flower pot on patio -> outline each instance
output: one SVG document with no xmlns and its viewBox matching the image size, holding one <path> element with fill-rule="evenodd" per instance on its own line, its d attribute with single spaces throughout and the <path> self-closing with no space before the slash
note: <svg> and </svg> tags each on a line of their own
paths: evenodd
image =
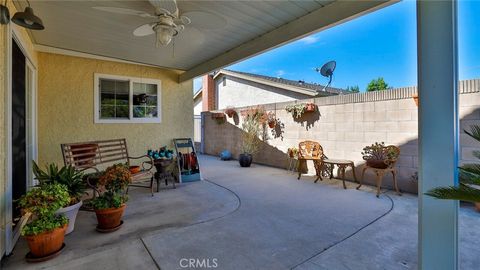
<svg viewBox="0 0 480 270">
<path fill-rule="evenodd" d="M 241 167 L 250 167 L 252 162 L 252 155 L 250 154 L 244 153 L 239 155 L 239 162 Z"/>
<path fill-rule="evenodd" d="M 79 201 L 79 202 L 73 205 L 66 207 L 61 208 L 55 212 L 57 213 L 55 214 L 61 215 L 61 214 L 65 215 L 68 219 L 69 221 L 65 234 L 67 234 L 71 233 L 74 229 L 76 218 L 77 215 L 79 210 L 82 205 L 82 201 Z"/>
<path fill-rule="evenodd" d="M 64 240 L 65 232 L 67 228 L 67 223 L 63 227 L 56 228 L 51 231 L 44 232 L 36 235 L 30 235 L 24 236 L 27 242 L 30 250 L 31 257 L 41 259 L 39 258 L 49 257 L 62 249 Z"/>
<path fill-rule="evenodd" d="M 98 223 L 97 228 L 103 231 L 112 230 L 112 231 L 120 227 L 121 223 L 121 219 L 124 213 L 125 207 L 126 209 L 126 204 L 121 204 L 123 205 L 118 208 L 96 209 L 95 210 L 96 215 Z"/>
</svg>

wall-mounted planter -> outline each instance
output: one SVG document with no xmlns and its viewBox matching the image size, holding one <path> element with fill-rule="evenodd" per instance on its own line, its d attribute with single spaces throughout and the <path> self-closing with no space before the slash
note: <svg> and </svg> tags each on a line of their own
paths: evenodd
<svg viewBox="0 0 480 270">
<path fill-rule="evenodd" d="M 217 124 L 221 124 L 225 123 L 225 118 L 226 118 L 224 113 L 222 112 L 220 113 L 212 113 L 211 117 L 215 120 Z"/>
<path fill-rule="evenodd" d="M 313 103 L 307 103 L 305 106 L 305 112 L 315 112 L 317 108 L 317 106 Z"/>
<path fill-rule="evenodd" d="M 418 94 L 413 94 L 412 97 L 417 107 L 418 107 Z"/>
</svg>

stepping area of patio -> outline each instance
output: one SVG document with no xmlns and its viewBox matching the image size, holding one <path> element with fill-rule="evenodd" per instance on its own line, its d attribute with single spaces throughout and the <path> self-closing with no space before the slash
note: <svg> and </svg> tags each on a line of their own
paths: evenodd
<svg viewBox="0 0 480 270">
<path fill-rule="evenodd" d="M 30 264 L 25 262 L 24 257 L 28 250 L 24 241 L 20 240 L 11 256 L 3 262 L 2 269 L 187 269 L 189 258 L 220 269 L 417 269 L 417 196 L 406 194 L 400 197 L 389 191 L 376 198 L 374 188 L 366 187 L 356 191 L 356 184 L 348 182 L 346 191 L 339 180 L 326 180 L 313 183 L 314 177 L 303 177 L 299 182 L 294 174 L 280 169 L 256 165 L 249 168 L 241 168 L 236 161 L 220 161 L 217 157 L 199 156 L 204 181 L 179 185 L 175 189 L 165 188 L 151 197 L 148 190 L 140 188 L 131 190 L 122 228 L 114 233 L 102 234 L 95 231 L 96 222 L 95 213 L 81 211 L 78 216 L 75 231 L 66 237 L 66 248 L 59 257 L 44 263 Z M 461 269 L 473 269 L 480 264 L 480 249 L 474 240 L 480 238 L 478 214 L 469 206 L 460 208 L 460 255 Z"/>
</svg>

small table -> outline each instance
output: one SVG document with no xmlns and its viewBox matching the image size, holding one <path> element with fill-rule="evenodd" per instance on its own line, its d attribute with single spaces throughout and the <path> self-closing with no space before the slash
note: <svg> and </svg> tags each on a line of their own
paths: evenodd
<svg viewBox="0 0 480 270">
<path fill-rule="evenodd" d="M 154 175 L 154 177 L 157 183 L 157 192 L 159 192 L 159 184 L 161 180 L 165 180 L 165 185 L 168 185 L 168 180 L 171 180 L 173 184 L 173 187 L 175 190 L 176 186 L 175 187 L 176 178 L 174 175 L 174 172 L 170 171 L 166 171 L 168 170 L 166 169 L 176 161 L 172 159 L 158 159 L 153 161 L 156 171 Z"/>
<path fill-rule="evenodd" d="M 330 179 L 334 178 L 333 177 L 333 170 L 335 165 L 338 167 L 337 172 L 337 177 L 341 177 L 339 178 L 342 179 L 344 189 L 346 189 L 345 178 L 345 169 L 350 166 L 352 169 L 352 171 L 355 182 L 358 182 L 356 177 L 355 170 L 354 162 L 350 160 L 332 159 L 324 159 L 323 161 L 324 165 L 331 165 L 329 166 L 325 166 L 330 169 Z M 319 181 L 317 179 L 315 182 Z"/>
</svg>

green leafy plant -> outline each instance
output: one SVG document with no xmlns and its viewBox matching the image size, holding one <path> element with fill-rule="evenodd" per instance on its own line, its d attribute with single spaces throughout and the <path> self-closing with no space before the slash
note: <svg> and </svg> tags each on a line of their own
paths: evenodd
<svg viewBox="0 0 480 270">
<path fill-rule="evenodd" d="M 480 164 L 465 164 L 459 168 L 459 186 L 441 187 L 433 189 L 424 194 L 440 199 L 446 199 L 459 200 L 477 203 L 480 202 Z M 463 131 L 468 135 L 480 143 L 480 126 L 475 125 L 472 126 L 470 131 Z M 480 159 L 480 151 L 474 151 L 473 153 L 476 158 Z"/>
<path fill-rule="evenodd" d="M 397 154 L 396 151 L 391 150 L 386 147 L 384 142 L 379 143 L 375 141 L 375 143 L 369 146 L 364 147 L 362 152 L 361 153 L 362 155 L 364 160 L 382 160 L 386 161 L 389 160 L 393 161 L 397 158 Z"/>
<path fill-rule="evenodd" d="M 244 132 L 242 134 L 242 145 L 243 153 L 250 154 L 255 154 L 258 150 L 260 143 L 259 137 L 262 131 L 262 126 L 266 123 L 267 119 L 267 115 L 262 107 L 254 107 L 248 109 L 241 112 L 242 116 L 242 128 Z"/>
<path fill-rule="evenodd" d="M 62 215 L 55 215 L 56 210 L 68 205 L 70 201 L 70 197 L 66 186 L 58 183 L 44 185 L 33 188 L 20 198 L 19 205 L 24 212 L 31 213 L 33 214 L 33 218 L 22 230 L 22 235 L 35 235 L 40 233 L 47 232 L 60 227 L 68 223 L 68 219 Z"/>
<path fill-rule="evenodd" d="M 70 198 L 70 205 L 77 204 L 75 203 L 79 202 L 82 196 L 85 192 L 86 188 L 85 182 L 83 180 L 83 173 L 77 171 L 71 166 L 64 166 L 59 168 L 55 163 L 47 164 L 44 171 L 36 164 L 38 163 L 33 162 L 33 172 L 40 185 L 61 184 L 67 187 Z"/>
<path fill-rule="evenodd" d="M 290 157 L 292 158 L 297 157 L 298 153 L 298 148 L 294 147 L 290 148 L 288 148 L 287 152 L 289 156 Z"/>
<path fill-rule="evenodd" d="M 359 93 L 360 91 L 360 89 L 358 85 L 354 85 L 356 86 L 348 86 L 346 89 L 346 91 L 353 93 Z"/>
<path fill-rule="evenodd" d="M 132 179 L 131 173 L 127 165 L 123 164 L 115 164 L 115 165 L 108 167 L 102 176 L 99 177 L 98 185 L 103 191 L 101 195 L 90 201 L 91 205 L 96 209 L 118 208 L 128 200 L 128 197 L 125 193 L 125 191 Z"/>
<path fill-rule="evenodd" d="M 365 89 L 369 92 L 372 91 L 380 91 L 385 90 L 389 88 L 389 85 L 384 81 L 383 77 L 379 77 L 379 78 L 371 80 L 369 84 L 367 85 L 367 89 Z"/>
<path fill-rule="evenodd" d="M 306 108 L 306 104 L 304 103 L 298 103 L 300 104 L 287 105 L 285 108 L 285 110 L 291 114 L 292 114 L 293 117 L 297 119 L 301 117 L 304 113 Z"/>
</svg>

